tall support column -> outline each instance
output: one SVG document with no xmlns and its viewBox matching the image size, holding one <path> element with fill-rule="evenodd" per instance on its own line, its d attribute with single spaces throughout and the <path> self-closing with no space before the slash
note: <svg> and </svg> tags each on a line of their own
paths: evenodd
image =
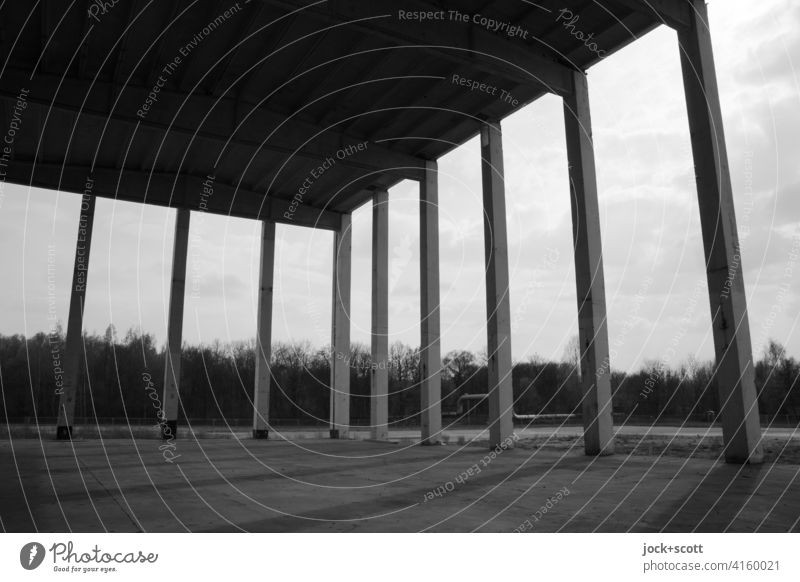
<svg viewBox="0 0 800 582">
<path fill-rule="evenodd" d="M 63 364 L 63 382 L 59 398 L 59 409 L 56 436 L 58 440 L 69 440 L 72 436 L 77 388 L 80 372 L 80 365 L 82 349 L 82 335 L 84 307 L 95 206 L 95 197 L 90 194 L 83 194 L 81 204 L 68 317 Z"/>
<path fill-rule="evenodd" d="M 330 438 L 347 438 L 350 421 L 350 319 L 351 297 L 351 246 L 352 234 L 350 213 L 342 216 L 340 229 L 335 232 L 333 255 L 333 287 L 331 377 L 330 414 Z"/>
<path fill-rule="evenodd" d="M 258 302 L 258 324 L 256 343 L 254 408 L 253 427 L 253 437 L 257 439 L 267 439 L 269 432 L 269 409 L 271 374 L 270 365 L 273 298 L 273 285 L 276 227 L 275 222 L 270 220 L 262 220 L 262 235 L 260 276 Z"/>
<path fill-rule="evenodd" d="M 589 103 L 587 76 L 580 72 L 574 72 L 574 93 L 564 98 L 565 124 L 569 171 L 578 311 L 580 366 L 583 391 L 582 410 L 584 426 L 585 454 L 590 455 L 612 454 L 614 448 L 610 374 L 605 371 L 610 369 L 599 209 Z"/>
<path fill-rule="evenodd" d="M 502 138 L 501 126 L 497 123 L 485 123 L 481 130 L 482 181 L 483 191 L 484 229 L 487 323 L 488 380 L 490 447 L 494 448 L 504 442 L 510 443 L 513 432 L 513 395 L 508 255 Z"/>
<path fill-rule="evenodd" d="M 420 367 L 421 409 L 421 445 L 438 444 L 441 440 L 441 375 L 439 241 L 438 208 L 438 167 L 436 161 L 428 161 L 424 178 L 420 183 L 420 245 L 421 325 Z"/>
<path fill-rule="evenodd" d="M 372 430 L 372 437 L 377 440 L 386 440 L 388 436 L 388 390 L 389 386 L 388 321 L 388 284 L 389 280 L 388 265 L 389 260 L 388 239 L 388 192 L 384 190 L 375 191 L 373 200 L 372 247 L 372 292 L 371 315 L 372 319 L 371 342 L 371 357 L 372 361 L 371 378 L 370 420 Z"/>
<path fill-rule="evenodd" d="M 731 183 L 708 19 L 705 1 L 695 0 L 690 15 L 691 27 L 679 31 L 680 54 L 696 177 L 716 358 L 715 377 L 719 393 L 726 461 L 760 463 L 763 459 L 758 408 L 749 325 Z"/>
<path fill-rule="evenodd" d="M 169 305 L 163 402 L 164 410 L 160 425 L 162 439 L 169 440 L 177 437 L 177 423 L 180 398 L 179 394 L 181 361 L 182 332 L 184 309 L 184 300 L 190 218 L 190 210 L 179 207 L 176 214 L 175 233 Z"/>
</svg>

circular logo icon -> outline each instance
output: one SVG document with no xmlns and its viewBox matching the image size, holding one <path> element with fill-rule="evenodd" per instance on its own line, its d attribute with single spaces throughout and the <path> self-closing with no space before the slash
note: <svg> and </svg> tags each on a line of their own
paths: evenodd
<svg viewBox="0 0 800 582">
<path fill-rule="evenodd" d="M 23 568 L 27 570 L 33 570 L 41 565 L 45 557 L 45 549 L 42 544 L 35 542 L 30 542 L 23 546 L 20 552 L 20 562 Z"/>
</svg>

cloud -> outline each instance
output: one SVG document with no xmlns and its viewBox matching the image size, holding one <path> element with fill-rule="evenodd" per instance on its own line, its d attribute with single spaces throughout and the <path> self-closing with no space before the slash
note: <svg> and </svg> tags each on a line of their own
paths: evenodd
<svg viewBox="0 0 800 582">
<path fill-rule="evenodd" d="M 661 27 L 589 70 L 589 77 L 604 256 L 609 338 L 623 342 L 613 365 L 627 369 L 661 356 L 680 332 L 682 357 L 711 358 L 713 350 L 697 198 L 677 39 L 674 31 Z M 789 317 L 800 310 L 800 267 L 789 264 L 800 216 L 800 93 L 794 66 L 800 60 L 799 3 L 788 0 L 770 3 L 713 0 L 709 7 L 731 175 L 739 227 L 754 343 L 772 336 L 800 355 L 800 339 Z M 558 360 L 577 327 L 571 219 L 562 101 L 549 95 L 503 120 L 513 353 L 518 360 L 535 353 Z M 174 229 L 174 210 L 100 200 L 92 256 L 85 328 L 102 332 L 111 320 L 121 332 L 134 325 L 164 338 Z M 47 327 L 47 245 L 56 245 L 57 310 L 66 319 L 79 197 L 7 185 L 0 209 L 0 270 L 11 275 L 0 289 L 1 333 L 31 333 Z M 478 350 L 487 344 L 481 174 L 478 140 L 474 139 L 440 160 L 440 233 L 443 352 L 460 348 Z M 254 336 L 260 252 L 260 223 L 192 213 L 194 259 L 203 283 L 201 299 L 187 303 L 185 334 L 187 341 L 242 339 Z M 320 346 L 330 341 L 332 234 L 279 224 L 277 229 L 273 318 L 275 340 L 308 339 Z M 417 184 L 403 182 L 390 192 L 390 337 L 416 346 L 419 340 L 419 194 Z M 368 343 L 371 295 L 371 208 L 368 203 L 353 215 L 353 340 Z M 763 329 L 786 277 L 786 266 L 792 267 L 791 287 L 778 316 L 764 333 Z M 681 332 L 687 308 L 693 308 L 690 324 Z"/>
</svg>

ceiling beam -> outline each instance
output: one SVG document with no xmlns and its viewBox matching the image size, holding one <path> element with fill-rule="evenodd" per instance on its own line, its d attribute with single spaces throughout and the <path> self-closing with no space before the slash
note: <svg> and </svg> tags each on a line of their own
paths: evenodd
<svg viewBox="0 0 800 582">
<path fill-rule="evenodd" d="M 143 203 L 174 208 L 180 208 L 248 219 L 270 219 L 279 223 L 337 231 L 341 224 L 341 214 L 290 200 L 276 198 L 260 193 L 217 182 L 207 176 L 129 171 L 107 168 L 96 168 L 92 171 L 89 167 L 44 163 L 33 164 L 29 161 L 16 159 L 7 167 L 6 182 L 21 185 L 81 194 L 87 190 L 87 178 L 92 177 L 91 193 L 100 197 L 130 202 Z M 204 183 L 211 184 L 212 195 L 204 194 Z"/>
<path fill-rule="evenodd" d="M 689 28 L 691 21 L 691 6 L 684 0 L 603 0 L 606 2 L 624 7 L 660 20 L 672 28 L 677 30 Z"/>
<path fill-rule="evenodd" d="M 171 81 L 178 90 L 183 93 L 188 92 L 192 88 L 185 82 L 198 58 L 198 50 L 193 50 L 186 56 L 182 56 L 180 69 L 172 75 Z M 216 0 L 210 11 L 206 12 L 204 19 L 205 22 L 212 22 L 217 16 L 222 14 L 229 5 L 229 0 Z M 204 62 L 205 67 L 213 67 L 221 65 L 221 58 L 214 63 L 213 60 Z M 245 19 L 239 19 L 245 21 Z"/>
<path fill-rule="evenodd" d="M 243 46 L 252 40 L 251 38 L 267 26 L 261 22 L 263 11 L 263 4 L 258 4 L 253 7 L 253 13 L 250 19 L 243 22 L 234 37 L 236 43 L 223 54 L 221 61 L 207 77 L 205 84 L 210 95 L 218 96 L 227 88 L 227 84 L 230 80 L 228 73 L 232 64 L 241 53 Z"/>
<path fill-rule="evenodd" d="M 92 0 L 84 0 L 85 8 L 78 12 L 85 16 L 82 20 L 80 38 L 83 41 L 78 50 L 79 52 L 76 65 L 78 78 L 86 78 L 89 56 L 89 40 L 87 36 L 94 28 L 94 20 L 86 16 Z M 43 2 L 42 7 L 45 7 Z"/>
<path fill-rule="evenodd" d="M 520 83 L 545 88 L 549 92 L 565 96 L 569 92 L 572 69 L 524 44 L 500 35 L 491 33 L 475 24 L 436 21 L 410 22 L 398 20 L 398 4 L 392 0 L 337 0 L 325 3 L 322 7 L 310 7 L 301 13 L 303 17 L 314 17 L 326 22 L 347 23 L 348 29 L 382 38 L 397 45 L 412 46 L 462 67 L 476 69 Z M 436 11 L 441 9 L 431 3 L 414 0 L 402 4 L 403 11 Z M 262 0 L 289 9 L 296 9 L 307 5 L 304 0 Z"/>
<path fill-rule="evenodd" d="M 51 33 L 48 22 L 48 3 L 40 3 L 38 7 L 40 16 L 40 49 L 39 53 L 40 57 L 40 71 L 47 71 L 50 69 L 49 64 L 49 51 L 47 51 Z"/>
<path fill-rule="evenodd" d="M 122 38 L 119 43 L 112 74 L 113 85 L 118 86 L 118 91 L 121 91 L 125 84 L 123 76 L 126 71 L 124 69 L 125 60 L 128 55 L 128 44 L 132 35 L 131 30 L 134 26 L 135 20 L 137 20 L 142 13 L 134 14 L 134 10 L 136 6 L 135 2 L 131 1 L 128 7 L 128 11 L 125 21 L 125 30 Z"/>
<path fill-rule="evenodd" d="M 331 200 L 330 205 L 332 210 L 343 213 L 351 213 L 372 197 L 375 190 L 388 190 L 392 187 L 398 184 L 401 180 L 395 177 L 388 175 L 384 175 L 379 177 L 377 181 L 368 187 L 356 183 L 341 189 L 335 198 Z"/>
<path fill-rule="evenodd" d="M 596 34 L 594 38 L 600 47 L 613 46 L 617 51 L 640 38 L 662 24 L 653 18 L 652 14 L 648 15 L 638 11 L 633 11 L 626 16 L 617 20 L 614 24 Z M 587 70 L 608 56 L 601 57 L 594 52 L 584 66 Z M 586 54 L 585 48 L 581 46 L 568 53 L 567 58 L 574 60 Z"/>
<path fill-rule="evenodd" d="M 339 165 L 372 172 L 388 170 L 407 179 L 420 180 L 425 165 L 425 160 L 395 151 L 373 142 L 293 118 L 288 120 L 286 114 L 261 107 L 252 110 L 246 120 L 238 125 L 230 121 L 236 118 L 237 103 L 234 98 L 215 99 L 206 95 L 173 93 L 162 89 L 158 94 L 158 100 L 143 119 L 137 115 L 149 93 L 147 89 L 128 85 L 119 97 L 115 112 L 110 116 L 112 122 L 138 125 L 141 129 L 182 134 L 216 142 L 221 146 L 230 140 L 230 145 L 312 159 L 316 161 L 335 156 L 337 151 L 366 141 L 366 147 L 354 154 L 337 161 Z M 4 76 L 4 86 L 0 91 L 0 98 L 16 100 L 17 94 L 12 88 L 25 85 L 38 98 L 28 100 L 33 105 L 63 110 L 71 113 L 107 119 L 108 95 L 116 95 L 116 87 L 111 83 L 95 82 L 89 95 L 85 82 L 38 74 L 31 82 L 24 73 L 8 68 Z M 277 135 L 281 141 L 267 138 L 271 131 L 282 125 Z"/>
<path fill-rule="evenodd" d="M 341 80 L 343 71 L 348 67 L 352 65 L 347 58 L 341 58 L 327 65 L 321 72 L 315 91 L 306 96 L 302 101 L 297 103 L 294 109 L 299 111 L 304 109 L 308 106 L 324 96 L 329 94 L 334 88 L 338 88 L 342 85 Z M 351 55 L 361 53 L 366 45 L 365 37 L 360 35 L 355 35 L 351 41 L 341 52 L 342 55 Z"/>
<path fill-rule="evenodd" d="M 158 78 L 166 61 L 164 51 L 164 49 L 167 39 L 171 37 L 175 31 L 172 27 L 183 15 L 195 5 L 198 0 L 195 0 L 188 5 L 179 2 L 161 3 L 160 5 L 168 5 L 169 11 L 167 16 L 163 20 L 162 30 L 155 40 L 155 44 L 147 48 L 151 56 L 151 60 L 149 64 L 150 71 L 148 77 L 147 86 L 153 86 Z M 182 7 L 182 12 L 178 12 Z"/>
<path fill-rule="evenodd" d="M 290 32 L 297 23 L 297 18 L 292 12 L 273 20 L 268 25 L 264 25 L 262 29 L 270 27 L 279 22 L 279 26 L 271 30 L 269 34 L 260 36 L 260 40 L 263 45 L 256 50 L 256 54 L 262 55 L 257 61 L 239 74 L 231 83 L 238 95 L 246 96 L 250 94 L 254 81 L 262 72 L 265 66 L 270 66 L 269 60 L 285 46 L 284 42 L 289 36 Z"/>
</svg>

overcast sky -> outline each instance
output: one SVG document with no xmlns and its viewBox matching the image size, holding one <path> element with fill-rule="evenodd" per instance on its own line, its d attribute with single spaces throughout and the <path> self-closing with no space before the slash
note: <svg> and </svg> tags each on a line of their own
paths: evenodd
<svg viewBox="0 0 800 582">
<path fill-rule="evenodd" d="M 662 355 L 676 337 L 681 349 L 672 364 L 688 358 L 712 359 L 713 350 L 698 210 L 676 34 L 663 26 L 592 68 L 589 75 L 603 239 L 610 342 L 617 347 L 613 367 L 628 371 Z M 712 0 L 709 9 L 740 236 L 754 350 L 759 357 L 768 338 L 782 342 L 794 356 L 800 355 L 800 260 L 800 92 L 794 63 L 800 63 L 800 3 L 784 0 L 759 3 L 742 0 Z M 559 360 L 569 339 L 578 333 L 562 103 L 549 95 L 503 121 L 510 258 L 514 359 L 522 360 L 534 355 Z M 98 199 L 84 329 L 101 334 L 112 321 L 122 338 L 126 329 L 139 326 L 163 342 L 175 211 Z M 0 202 L 0 333 L 32 334 L 48 328 L 47 261 L 50 244 L 56 251 L 56 316 L 65 323 L 80 197 L 8 185 Z M 255 334 L 260 224 L 252 221 L 192 213 L 184 336 L 190 343 L 249 339 Z M 480 350 L 486 346 L 483 235 L 478 144 L 475 139 L 440 160 L 442 348 Z M 274 340 L 306 340 L 321 347 L 330 341 L 332 233 L 277 225 Z M 390 191 L 390 341 L 419 344 L 418 195 L 416 184 L 404 183 Z M 352 340 L 369 344 L 371 208 L 367 205 L 354 213 Z M 200 287 L 199 298 L 189 297 L 192 276 Z M 780 285 L 789 286 L 789 295 L 779 293 Z"/>
</svg>

